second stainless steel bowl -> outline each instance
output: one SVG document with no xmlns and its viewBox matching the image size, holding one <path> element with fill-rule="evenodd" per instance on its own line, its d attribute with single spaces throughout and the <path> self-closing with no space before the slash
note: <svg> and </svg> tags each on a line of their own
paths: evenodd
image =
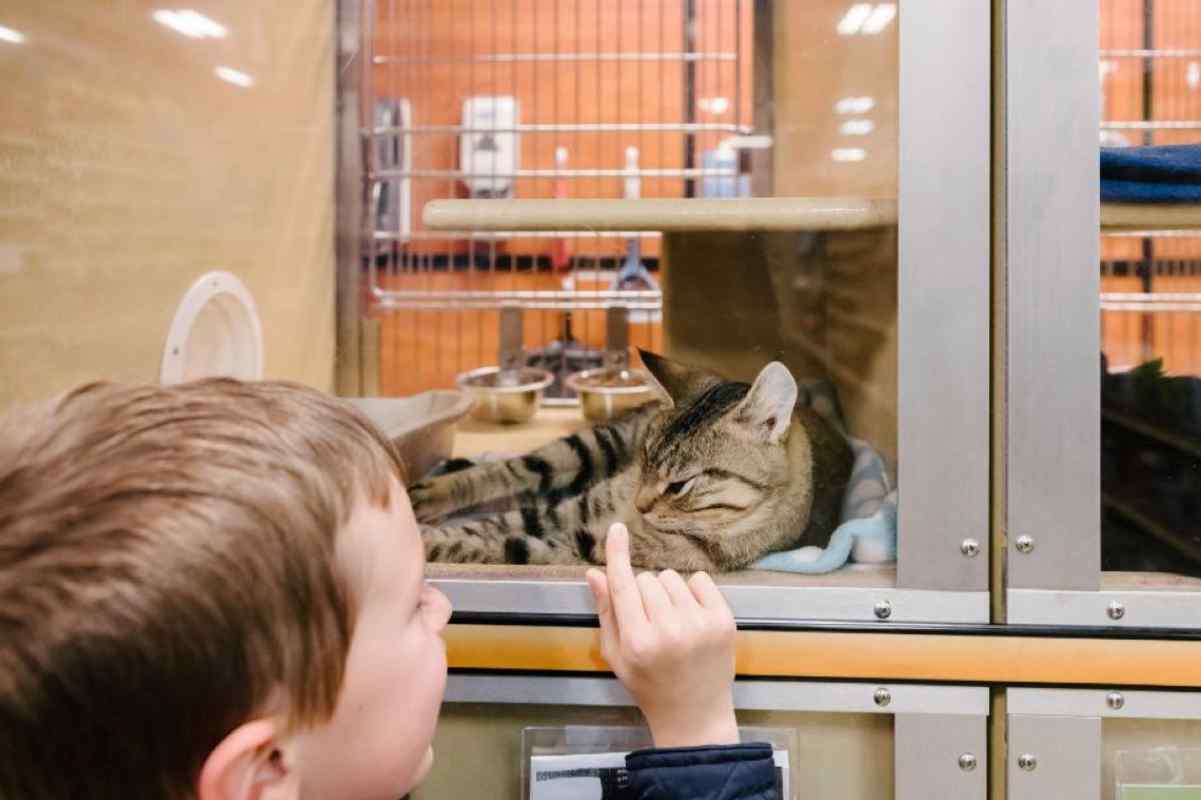
<svg viewBox="0 0 1201 800">
<path fill-rule="evenodd" d="M 654 399 L 656 395 L 653 383 L 647 374 L 637 369 L 601 368 L 574 373 L 565 380 L 566 386 L 578 395 L 582 412 L 585 418 L 594 422 L 606 421 L 629 409 L 642 405 Z"/>
</svg>

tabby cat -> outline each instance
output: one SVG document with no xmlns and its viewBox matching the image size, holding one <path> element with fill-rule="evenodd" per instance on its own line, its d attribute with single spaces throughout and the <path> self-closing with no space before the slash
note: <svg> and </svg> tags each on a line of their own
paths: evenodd
<svg viewBox="0 0 1201 800">
<path fill-rule="evenodd" d="M 732 381 L 643 352 L 643 362 L 658 384 L 662 400 L 650 402 L 608 422 L 549 444 L 529 454 L 435 477 L 410 487 L 409 494 L 423 530 L 426 553 L 430 561 L 525 564 L 603 564 L 605 535 L 612 522 L 623 521 L 630 530 L 632 559 L 637 566 L 652 569 L 727 571 L 742 568 L 770 551 L 827 544 L 838 519 L 842 495 L 851 470 L 852 454 L 846 440 L 820 415 L 798 399 L 798 385 L 785 366 L 775 361 L 763 368 L 752 385 Z M 494 505 L 501 500 L 501 509 L 456 520 L 451 516 Z"/>
</svg>

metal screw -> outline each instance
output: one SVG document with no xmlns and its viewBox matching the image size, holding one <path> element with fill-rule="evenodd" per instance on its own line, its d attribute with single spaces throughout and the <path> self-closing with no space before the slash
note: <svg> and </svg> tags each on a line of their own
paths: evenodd
<svg viewBox="0 0 1201 800">
<path fill-rule="evenodd" d="M 882 600 L 875 603 L 874 612 L 876 617 L 882 620 L 888 619 L 891 615 L 891 603 L 886 600 Z"/>
<path fill-rule="evenodd" d="M 1109 618 L 1116 621 L 1122 619 L 1125 614 L 1125 610 L 1124 605 L 1120 602 L 1115 600 L 1110 603 L 1107 609 L 1107 614 Z"/>
<path fill-rule="evenodd" d="M 963 540 L 960 548 L 963 555 L 967 557 L 974 557 L 979 553 L 980 549 L 978 541 L 972 538 L 968 538 Z"/>
<path fill-rule="evenodd" d="M 1125 703 L 1124 696 L 1119 692 L 1114 691 L 1108 694 L 1106 698 L 1107 705 L 1112 709 L 1117 710 L 1122 708 Z"/>
<path fill-rule="evenodd" d="M 973 753 L 964 753 L 959 757 L 958 762 L 959 766 L 962 771 L 969 772 L 973 771 L 977 765 L 977 760 Z"/>
<path fill-rule="evenodd" d="M 1034 548 L 1034 540 L 1029 535 L 1021 535 L 1016 540 L 1016 548 L 1020 553 L 1027 554 L 1031 552 Z"/>
<path fill-rule="evenodd" d="M 887 688 L 881 687 L 875 690 L 873 697 L 876 706 L 885 707 L 889 705 L 891 701 L 891 693 Z"/>
<path fill-rule="evenodd" d="M 1037 765 L 1037 759 L 1035 755 L 1030 753 L 1024 753 L 1018 756 L 1018 766 L 1025 771 L 1033 771 Z"/>
</svg>

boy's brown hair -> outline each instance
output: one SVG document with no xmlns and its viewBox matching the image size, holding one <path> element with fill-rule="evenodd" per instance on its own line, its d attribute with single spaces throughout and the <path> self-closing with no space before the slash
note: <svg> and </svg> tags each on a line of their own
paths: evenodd
<svg viewBox="0 0 1201 800">
<path fill-rule="evenodd" d="M 384 507 L 401 469 L 395 450 L 370 423 L 337 399 L 291 384 L 208 380 L 171 387 L 92 384 L 0 420 L 0 798 L 190 797 L 204 759 L 226 734 L 255 715 L 278 711 L 294 726 L 327 719 L 335 706 L 353 627 L 353 604 L 334 561 L 335 534 L 346 522 L 359 496 Z"/>
</svg>

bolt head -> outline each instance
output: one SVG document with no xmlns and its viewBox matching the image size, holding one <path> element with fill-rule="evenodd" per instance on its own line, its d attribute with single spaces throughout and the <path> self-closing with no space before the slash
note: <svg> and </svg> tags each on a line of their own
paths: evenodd
<svg viewBox="0 0 1201 800">
<path fill-rule="evenodd" d="M 968 753 L 964 753 L 959 757 L 958 762 L 959 766 L 962 771 L 969 772 L 973 771 L 977 765 L 977 759 L 974 754 Z"/>
<path fill-rule="evenodd" d="M 1118 601 L 1112 601 L 1107 608 L 1107 614 L 1109 618 L 1116 621 L 1122 619 L 1125 614 L 1124 604 Z"/>
<path fill-rule="evenodd" d="M 970 558 L 976 556 L 980 550 L 980 546 L 978 541 L 971 538 L 966 538 L 961 544 L 961 553 L 965 556 Z"/>
<path fill-rule="evenodd" d="M 891 614 L 891 603 L 886 600 L 881 600 L 876 603 L 874 609 L 874 613 L 877 618 L 883 620 L 890 618 Z"/>
<path fill-rule="evenodd" d="M 1109 692 L 1106 698 L 1107 705 L 1112 709 L 1117 710 L 1123 708 L 1125 703 L 1124 696 L 1119 692 Z"/>
<path fill-rule="evenodd" d="M 891 701 L 891 693 L 886 687 L 881 687 L 876 689 L 873 695 L 873 699 L 876 705 L 880 707 L 885 707 L 889 705 Z"/>
<path fill-rule="evenodd" d="M 1037 759 L 1034 754 L 1024 753 L 1018 756 L 1018 766 L 1025 771 L 1033 771 L 1037 765 Z"/>
<path fill-rule="evenodd" d="M 1027 554 L 1031 552 L 1034 548 L 1034 540 L 1029 535 L 1022 535 L 1017 538 L 1015 544 L 1016 548 L 1020 553 Z"/>
</svg>

